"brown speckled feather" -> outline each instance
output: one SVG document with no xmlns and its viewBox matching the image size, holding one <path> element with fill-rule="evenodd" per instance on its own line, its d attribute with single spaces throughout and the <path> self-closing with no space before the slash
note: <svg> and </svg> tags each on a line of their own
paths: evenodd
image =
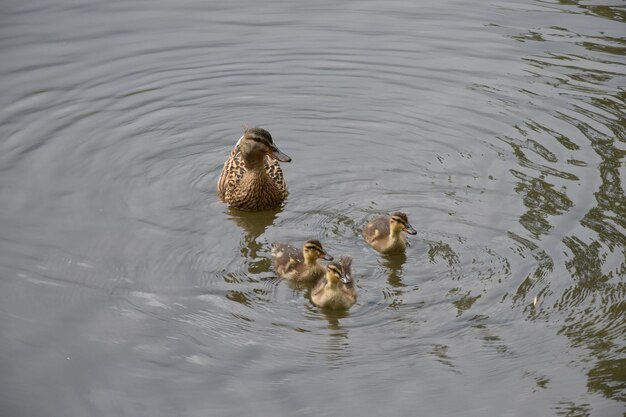
<svg viewBox="0 0 626 417">
<path fill-rule="evenodd" d="M 266 156 L 265 161 L 265 168 L 267 173 L 277 186 L 281 192 L 287 193 L 287 186 L 283 174 L 282 170 L 278 162 L 274 159 Z"/>
<path fill-rule="evenodd" d="M 286 199 L 288 192 L 281 168 L 278 161 L 266 155 L 264 161 L 265 170 L 269 177 L 269 180 L 264 180 L 264 184 L 260 182 L 250 189 L 245 188 L 253 183 L 251 182 L 244 184 L 242 181 L 248 170 L 247 170 L 238 145 L 236 145 L 225 163 L 218 181 L 217 190 L 219 198 L 223 201 L 241 209 L 247 210 L 275 208 Z M 256 178 L 251 178 L 248 174 L 248 180 L 253 180 Z M 264 178 L 258 178 L 260 181 Z"/>
<path fill-rule="evenodd" d="M 220 199 L 224 200 L 227 189 L 235 186 L 242 178 L 246 171 L 245 166 L 237 144 L 231 152 L 229 157 L 224 164 L 223 169 L 219 178 L 217 189 Z"/>
</svg>

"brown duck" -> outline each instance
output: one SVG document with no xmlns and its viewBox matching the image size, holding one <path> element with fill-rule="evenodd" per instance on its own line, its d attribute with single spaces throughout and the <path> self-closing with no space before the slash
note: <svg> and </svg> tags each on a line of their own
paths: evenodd
<svg viewBox="0 0 626 417">
<path fill-rule="evenodd" d="M 327 265 L 325 276 L 320 279 L 311 292 L 311 301 L 316 305 L 323 308 L 334 309 L 348 309 L 355 303 L 357 298 L 355 285 L 352 277 L 351 264 L 353 259 L 348 256 L 342 256 L 339 262 L 332 262 Z"/>
<path fill-rule="evenodd" d="M 301 250 L 292 246 L 281 243 L 274 243 L 272 250 L 272 255 L 274 262 L 274 268 L 279 276 L 299 282 L 314 282 L 325 274 L 325 267 L 318 261 L 321 259 L 332 261 L 333 257 L 327 254 L 322 245 L 318 240 L 308 240 L 304 244 Z"/>
<path fill-rule="evenodd" d="M 217 191 L 220 199 L 232 207 L 243 210 L 254 211 L 274 209 L 280 207 L 288 195 L 287 187 L 278 161 L 285 162 L 290 162 L 291 158 L 280 151 L 274 143 L 269 131 L 255 126 L 254 128 L 245 128 L 243 136 L 239 140 L 225 163 L 217 184 Z"/>
<path fill-rule="evenodd" d="M 366 241 L 376 250 L 381 253 L 386 254 L 400 253 L 405 251 L 408 242 L 406 236 L 401 232 L 405 232 L 414 235 L 418 232 L 411 226 L 405 213 L 401 212 L 396 212 L 388 216 L 383 216 L 375 218 L 368 223 L 363 231 L 363 235 Z"/>
</svg>

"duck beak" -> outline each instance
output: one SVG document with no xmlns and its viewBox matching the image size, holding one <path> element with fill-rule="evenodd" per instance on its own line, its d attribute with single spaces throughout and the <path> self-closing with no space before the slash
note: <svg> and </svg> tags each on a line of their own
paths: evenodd
<svg viewBox="0 0 626 417">
<path fill-rule="evenodd" d="M 411 225 L 407 223 L 404 228 L 403 230 L 407 233 L 412 235 L 416 235 L 417 233 L 417 232 Z"/>
<path fill-rule="evenodd" d="M 330 255 L 325 252 L 323 252 L 321 258 L 327 261 L 332 261 L 334 258 Z"/>
<path fill-rule="evenodd" d="M 271 157 L 281 162 L 291 162 L 291 157 L 283 153 L 275 146 L 274 147 L 270 149 L 270 157 Z"/>
</svg>

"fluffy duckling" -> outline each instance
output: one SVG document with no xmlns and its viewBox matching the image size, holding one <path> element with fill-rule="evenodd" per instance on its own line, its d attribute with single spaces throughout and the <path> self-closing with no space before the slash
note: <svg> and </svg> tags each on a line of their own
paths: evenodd
<svg viewBox="0 0 626 417">
<path fill-rule="evenodd" d="M 313 282 L 324 275 L 325 267 L 317 260 L 322 259 L 332 261 L 333 257 L 327 254 L 322 245 L 318 240 L 309 240 L 304 243 L 302 250 L 282 243 L 274 243 L 272 250 L 272 256 L 274 259 L 274 267 L 276 272 L 284 278 L 299 282 Z"/>
<path fill-rule="evenodd" d="M 351 268 L 352 258 L 346 256 L 342 256 L 339 262 L 333 262 L 327 265 L 325 277 L 320 278 L 318 282 L 311 292 L 311 299 L 314 304 L 322 308 L 337 309 L 348 309 L 355 303 L 357 298 L 355 286 L 352 276 Z"/>
<path fill-rule="evenodd" d="M 217 191 L 220 199 L 234 208 L 251 211 L 267 210 L 277 208 L 283 203 L 288 194 L 287 187 L 278 161 L 285 162 L 290 162 L 291 158 L 279 150 L 273 142 L 272 137 L 268 131 L 257 127 L 245 128 L 243 136 L 239 140 L 225 163 L 217 185 Z"/>
<path fill-rule="evenodd" d="M 368 223 L 363 231 L 363 235 L 366 241 L 377 251 L 384 254 L 399 253 L 403 252 L 408 244 L 406 236 L 401 232 L 405 232 L 414 235 L 418 232 L 411 226 L 405 213 L 401 212 L 395 212 L 388 216 L 383 216 L 375 218 Z"/>
</svg>

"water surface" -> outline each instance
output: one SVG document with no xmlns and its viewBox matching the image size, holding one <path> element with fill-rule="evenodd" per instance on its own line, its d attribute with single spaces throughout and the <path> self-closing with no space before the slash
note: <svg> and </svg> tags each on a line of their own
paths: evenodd
<svg viewBox="0 0 626 417">
<path fill-rule="evenodd" d="M 364 1 L 301 3 L 282 2 L 120 1 L 8 1 L 0 6 L 0 378 L 0 408 L 6 416 L 238 416 L 242 415 L 621 416 L 626 410 L 626 204 L 623 179 L 626 173 L 624 8 L 620 1 Z M 264 126 L 294 162 L 282 165 L 291 194 L 283 210 L 260 214 L 239 213 L 217 201 L 214 188 L 224 160 L 241 134 L 241 124 Z M 311 305 L 304 292 L 276 278 L 270 266 L 269 245 L 276 240 L 295 244 L 318 237 L 333 256 L 352 255 L 359 300 L 348 313 L 327 313 Z M 405 210 L 418 233 L 404 257 L 383 258 L 364 245 L 359 232 L 370 216 L 397 210 Z"/>
</svg>

